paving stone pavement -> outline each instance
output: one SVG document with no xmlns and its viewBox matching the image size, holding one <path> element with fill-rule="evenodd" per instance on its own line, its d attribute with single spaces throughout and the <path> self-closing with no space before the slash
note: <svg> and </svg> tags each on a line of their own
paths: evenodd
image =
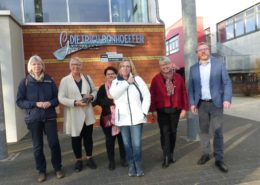
<svg viewBox="0 0 260 185">
<path fill-rule="evenodd" d="M 242 118 L 241 114 L 234 115 L 234 114 L 224 116 L 225 161 L 229 168 L 229 172 L 225 174 L 221 172 L 215 167 L 213 157 L 206 165 L 198 166 L 196 163 L 200 156 L 200 146 L 198 141 L 194 142 L 185 140 L 186 130 L 186 120 L 182 120 L 179 125 L 177 143 L 175 155 L 178 161 L 166 169 L 161 169 L 162 154 L 160 146 L 159 129 L 157 124 L 146 124 L 144 128 L 143 141 L 143 157 L 145 172 L 145 177 L 127 177 L 127 168 L 121 167 L 119 163 L 119 153 L 117 148 L 116 153 L 117 165 L 115 171 L 109 171 L 107 167 L 108 163 L 106 155 L 104 136 L 100 128 L 94 128 L 94 156 L 98 166 L 97 170 L 92 170 L 84 166 L 83 172 L 77 173 L 73 172 L 74 158 L 71 148 L 70 137 L 60 133 L 60 141 L 62 150 L 63 164 L 63 169 L 66 175 L 65 179 L 57 180 L 50 163 L 50 154 L 47 144 L 44 148 L 48 163 L 47 166 L 48 180 L 40 184 L 55 185 L 138 185 L 231 185 L 235 184 L 248 185 L 260 185 L 260 146 L 258 142 L 260 142 L 260 122 L 250 117 L 251 119 Z M 35 170 L 30 137 L 29 135 L 17 143 L 8 145 L 9 156 L 13 156 L 13 160 L 0 161 L 0 185 L 22 185 L 39 184 L 36 182 L 37 174 Z M 255 111 L 254 117 L 259 113 L 260 105 Z M 256 101 L 252 101 L 252 103 L 259 103 L 259 97 Z M 236 99 L 237 105 L 242 99 Z M 240 104 L 245 105 L 245 102 Z"/>
</svg>

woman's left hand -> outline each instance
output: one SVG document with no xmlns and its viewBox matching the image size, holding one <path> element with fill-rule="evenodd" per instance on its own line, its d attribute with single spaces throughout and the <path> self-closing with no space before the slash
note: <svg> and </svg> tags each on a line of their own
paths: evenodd
<svg viewBox="0 0 260 185">
<path fill-rule="evenodd" d="M 186 118 L 185 117 L 186 115 L 186 111 L 184 110 L 182 110 L 180 114 L 180 119 Z"/>
<path fill-rule="evenodd" d="M 43 102 L 43 107 L 44 109 L 48 109 L 51 105 L 51 103 L 49 102 Z"/>
</svg>

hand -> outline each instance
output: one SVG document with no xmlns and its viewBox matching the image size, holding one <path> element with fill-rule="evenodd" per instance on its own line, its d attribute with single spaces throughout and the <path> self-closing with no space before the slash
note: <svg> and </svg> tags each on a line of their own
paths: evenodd
<svg viewBox="0 0 260 185">
<path fill-rule="evenodd" d="M 193 105 L 190 107 L 190 111 L 194 114 L 197 112 L 196 107 L 197 106 Z"/>
<path fill-rule="evenodd" d="M 84 98 L 80 101 L 82 102 L 88 104 L 94 99 L 93 95 L 87 95 L 89 96 L 84 96 Z"/>
<path fill-rule="evenodd" d="M 51 105 L 51 103 L 49 102 L 43 102 L 43 107 L 44 109 L 48 109 Z"/>
<path fill-rule="evenodd" d="M 129 84 L 133 84 L 134 82 L 135 81 L 133 76 L 131 75 L 130 75 L 127 81 Z"/>
<path fill-rule="evenodd" d="M 75 104 L 75 106 L 79 107 L 83 107 L 87 106 L 87 103 L 82 101 L 83 100 L 76 100 L 74 104 Z"/>
<path fill-rule="evenodd" d="M 154 121 L 157 122 L 158 122 L 157 112 L 152 112 L 153 118 Z"/>
<path fill-rule="evenodd" d="M 36 102 L 36 105 L 38 108 L 47 109 L 51 106 L 51 103 L 46 101 L 47 102 Z"/>
<path fill-rule="evenodd" d="M 224 109 L 229 109 L 231 105 L 230 102 L 226 101 L 224 101 L 223 104 Z"/>
<path fill-rule="evenodd" d="M 41 108 L 43 108 L 43 103 L 45 102 L 36 102 L 36 107 Z"/>
<path fill-rule="evenodd" d="M 185 110 L 182 110 L 180 114 L 180 119 L 181 119 L 185 118 L 186 112 Z"/>
</svg>

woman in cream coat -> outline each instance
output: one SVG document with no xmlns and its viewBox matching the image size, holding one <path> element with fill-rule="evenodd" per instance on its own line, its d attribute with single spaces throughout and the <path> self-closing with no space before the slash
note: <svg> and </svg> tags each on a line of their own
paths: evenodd
<svg viewBox="0 0 260 185">
<path fill-rule="evenodd" d="M 83 168 L 82 145 L 82 138 L 86 153 L 87 165 L 92 169 L 98 168 L 92 157 L 93 143 L 92 135 L 93 131 L 93 125 L 96 121 L 93 109 L 91 102 L 95 100 L 97 92 L 94 84 L 92 80 L 89 76 L 85 76 L 81 73 L 82 65 L 81 58 L 75 57 L 70 60 L 70 68 L 71 72 L 68 76 L 63 77 L 60 83 L 58 95 L 59 102 L 64 105 L 64 125 L 66 134 L 71 135 L 72 146 L 74 154 L 76 158 L 76 162 L 74 168 L 76 172 L 80 172 Z"/>
</svg>

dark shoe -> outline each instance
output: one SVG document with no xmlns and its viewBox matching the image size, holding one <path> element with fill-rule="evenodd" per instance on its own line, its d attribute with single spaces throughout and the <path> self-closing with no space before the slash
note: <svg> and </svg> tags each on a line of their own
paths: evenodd
<svg viewBox="0 0 260 185">
<path fill-rule="evenodd" d="M 128 165 L 127 160 L 123 158 L 121 158 L 120 162 L 122 167 L 127 167 Z"/>
<path fill-rule="evenodd" d="M 175 157 L 174 157 L 173 153 L 170 153 L 169 163 L 175 163 L 176 161 Z"/>
<path fill-rule="evenodd" d="M 228 171 L 228 168 L 224 163 L 223 161 L 215 161 L 215 165 L 217 166 L 219 170 L 225 173 L 229 172 Z"/>
<path fill-rule="evenodd" d="M 171 156 L 169 160 L 169 163 L 175 163 L 176 162 L 176 158 L 172 156 Z"/>
<path fill-rule="evenodd" d="M 40 172 L 38 176 L 37 181 L 41 183 L 42 182 L 44 182 L 47 178 L 46 173 L 42 172 Z"/>
<path fill-rule="evenodd" d="M 108 163 L 110 164 L 108 166 L 109 170 L 112 170 L 110 171 L 115 170 L 115 163 L 116 162 L 112 161 Z"/>
<path fill-rule="evenodd" d="M 200 159 L 199 159 L 197 163 L 198 165 L 202 165 L 206 163 L 206 162 L 210 160 L 210 158 L 209 154 L 206 154 L 202 155 Z"/>
<path fill-rule="evenodd" d="M 64 174 L 61 170 L 59 170 L 55 172 L 56 176 L 57 179 L 61 179 L 64 178 L 65 175 Z"/>
<path fill-rule="evenodd" d="M 97 166 L 93 158 L 92 157 L 88 159 L 87 158 L 87 163 L 86 164 L 89 168 L 94 169 L 98 168 L 97 167 Z"/>
<path fill-rule="evenodd" d="M 170 163 L 169 160 L 169 158 L 167 157 L 165 157 L 163 163 L 162 164 L 162 168 L 168 168 Z"/>
<path fill-rule="evenodd" d="M 82 171 L 83 165 L 83 164 L 82 160 L 77 160 L 74 166 L 74 168 L 75 172 L 79 172 Z"/>
</svg>

